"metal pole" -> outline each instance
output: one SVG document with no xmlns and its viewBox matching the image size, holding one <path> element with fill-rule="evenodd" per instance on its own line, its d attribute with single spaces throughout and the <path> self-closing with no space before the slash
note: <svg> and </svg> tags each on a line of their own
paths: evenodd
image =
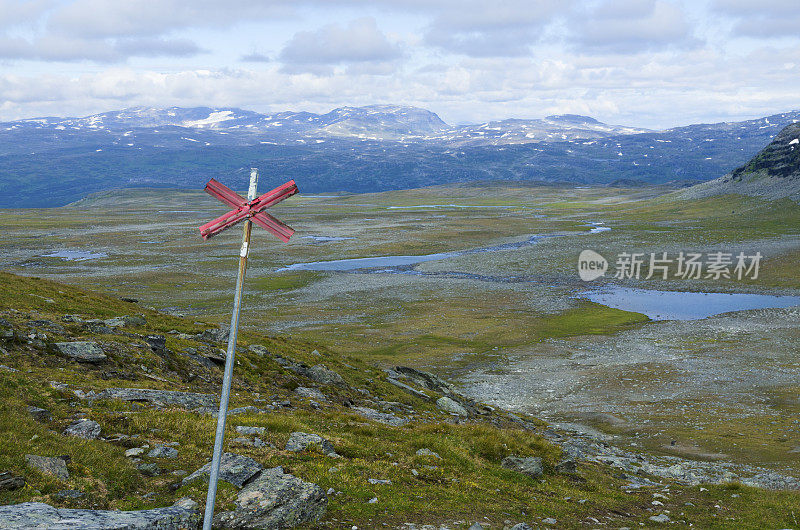
<svg viewBox="0 0 800 530">
<path fill-rule="evenodd" d="M 209 482 L 203 526 L 203 530 L 211 530 L 212 526 L 213 516 L 220 464 L 222 453 L 227 413 L 229 400 L 238 330 L 238 325 L 244 279 L 246 271 L 252 224 L 249 218 L 245 221 L 242 246 L 240 253 L 239 267 L 232 314 L 225 366 L 216 431 L 213 454 L 209 476 Z M 255 199 L 258 181 L 258 172 L 257 168 L 251 168 L 248 201 Z"/>
</svg>

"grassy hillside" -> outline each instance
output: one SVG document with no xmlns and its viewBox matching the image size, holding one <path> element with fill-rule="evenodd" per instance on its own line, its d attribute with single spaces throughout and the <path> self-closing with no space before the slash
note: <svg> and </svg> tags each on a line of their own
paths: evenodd
<svg viewBox="0 0 800 530">
<path fill-rule="evenodd" d="M 580 462 L 576 474 L 555 471 L 563 456 L 560 448 L 544 439 L 547 426 L 531 417 L 521 421 L 501 411 L 487 410 L 458 422 L 431 404 L 388 383 L 385 372 L 346 355 L 328 351 L 315 344 L 243 332 L 237 357 L 231 407 L 251 406 L 275 409 L 265 413 L 246 412 L 229 418 L 225 449 L 253 458 L 266 467 L 280 465 L 300 478 L 334 490 L 321 527 L 374 527 L 415 523 L 444 523 L 463 528 L 477 520 L 500 529 L 506 521 L 536 523 L 549 516 L 564 528 L 604 523 L 617 526 L 659 525 L 648 518 L 658 513 L 705 528 L 792 527 L 800 510 L 797 493 L 763 491 L 734 484 L 702 487 L 664 483 L 650 488 L 630 489 L 625 476 L 601 464 Z M 0 445 L 0 470 L 26 477 L 25 487 L 0 493 L 0 504 L 39 500 L 56 506 L 137 509 L 167 505 L 186 495 L 202 503 L 206 489 L 198 485 L 180 486 L 181 471 L 193 472 L 210 458 L 215 419 L 209 414 L 90 397 L 109 386 L 217 393 L 222 371 L 220 363 L 199 363 L 193 355 L 212 357 L 222 345 L 196 337 L 211 325 L 143 309 L 136 304 L 44 280 L 0 273 Z M 176 459 L 142 459 L 159 465 L 160 474 L 145 477 L 124 453 L 127 448 L 178 442 Z M 314 452 L 291 453 L 281 449 L 292 431 L 313 432 L 331 440 L 341 459 Z M 97 342 L 109 358 L 100 364 L 78 363 L 54 352 L 53 343 L 82 340 Z M 282 366 L 283 359 L 314 365 L 320 363 L 342 375 L 346 384 L 340 386 L 319 384 Z M 68 456 L 69 480 L 60 480 L 26 465 L 24 455 Z M 511 455 L 542 457 L 545 475 L 537 480 L 503 468 L 499 461 Z M 77 417 L 95 420 L 103 427 L 99 440 L 85 440 L 60 434 Z M 366 419 L 352 410 L 353 406 L 375 407 L 413 420 L 405 426 L 393 427 Z M 236 445 L 236 425 L 267 427 L 263 439 L 277 448 Z M 147 324 L 110 328 L 88 321 L 126 315 L 143 315 Z M 313 402 L 293 391 L 300 386 L 318 388 L 327 398 Z M 217 510 L 231 504 L 236 489 L 222 482 Z M 53 418 L 36 421 L 27 410 L 30 405 L 48 410 Z M 155 351 L 144 338 L 163 335 L 167 348 Z M 81 498 L 64 498 L 57 494 L 65 489 L 84 492 Z M 429 448 L 442 458 L 416 455 L 420 448 Z M 371 484 L 369 478 L 392 480 L 389 485 Z M 83 324 L 64 315 L 80 315 Z"/>
</svg>

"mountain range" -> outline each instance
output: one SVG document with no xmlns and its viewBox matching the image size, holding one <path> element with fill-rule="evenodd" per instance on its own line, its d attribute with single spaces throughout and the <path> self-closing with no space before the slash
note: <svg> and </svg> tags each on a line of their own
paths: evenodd
<svg viewBox="0 0 800 530">
<path fill-rule="evenodd" d="M 325 114 L 286 112 L 266 114 L 234 108 L 133 108 L 78 118 L 49 117 L 0 123 L 0 207 L 61 206 L 97 191 L 126 187 L 164 187 L 201 188 L 211 176 L 238 188 L 245 188 L 249 166 L 260 168 L 264 180 L 276 183 L 294 177 L 303 192 L 362 192 L 409 188 L 446 183 L 480 181 L 517 181 L 560 182 L 584 185 L 686 184 L 712 180 L 743 164 L 773 139 L 784 126 L 800 121 L 800 110 L 748 121 L 693 125 L 660 131 L 603 123 L 587 116 L 563 115 L 530 120 L 508 119 L 472 125 L 450 126 L 429 110 L 412 107 L 379 105 L 337 108 Z"/>
</svg>

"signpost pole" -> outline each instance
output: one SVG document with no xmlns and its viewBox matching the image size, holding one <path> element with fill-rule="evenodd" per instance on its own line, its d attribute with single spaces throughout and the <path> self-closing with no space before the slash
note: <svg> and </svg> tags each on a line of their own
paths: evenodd
<svg viewBox="0 0 800 530">
<path fill-rule="evenodd" d="M 243 239 L 240 254 L 238 274 L 234 299 L 234 304 L 230 328 L 224 374 L 217 423 L 213 454 L 209 476 L 209 483 L 203 525 L 203 530 L 211 530 L 212 526 L 220 463 L 222 454 L 227 413 L 229 400 L 238 330 L 239 317 L 244 280 L 246 272 L 252 225 L 252 221 L 248 218 L 244 224 Z M 258 181 L 258 172 L 257 168 L 251 168 L 249 189 L 247 200 L 252 202 L 256 197 Z"/>
</svg>

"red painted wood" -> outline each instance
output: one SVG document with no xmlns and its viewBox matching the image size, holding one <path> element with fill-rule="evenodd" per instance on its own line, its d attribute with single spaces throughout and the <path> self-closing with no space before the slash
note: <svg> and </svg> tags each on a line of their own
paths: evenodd
<svg viewBox="0 0 800 530">
<path fill-rule="evenodd" d="M 205 187 L 205 191 L 227 205 L 235 209 L 199 227 L 201 235 L 205 240 L 248 218 L 286 243 L 295 231 L 267 213 L 262 211 L 297 193 L 298 189 L 295 182 L 291 180 L 249 202 L 245 199 L 214 179 L 211 179 Z"/>
</svg>

